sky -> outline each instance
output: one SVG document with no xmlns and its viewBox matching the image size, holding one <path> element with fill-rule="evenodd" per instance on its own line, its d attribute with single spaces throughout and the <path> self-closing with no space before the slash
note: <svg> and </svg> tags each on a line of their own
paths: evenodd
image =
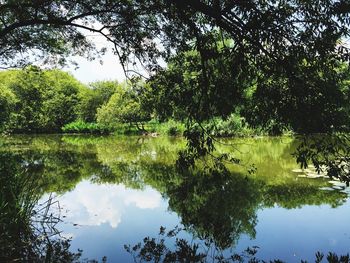
<svg viewBox="0 0 350 263">
<path fill-rule="evenodd" d="M 101 59 L 97 59 L 93 61 L 90 61 L 83 57 L 75 56 L 68 59 L 75 61 L 78 65 L 77 69 L 73 66 L 63 68 L 64 71 L 68 71 L 76 78 L 80 81 L 86 84 L 99 80 L 117 80 L 121 82 L 125 80 L 125 75 L 117 56 L 113 54 L 112 49 L 113 45 L 109 42 L 102 36 L 96 33 L 89 32 L 83 31 L 88 40 L 94 43 L 97 49 L 101 49 L 103 47 L 107 47 L 107 52 Z M 103 25 L 95 24 L 93 25 L 97 28 Z M 104 62 L 101 65 L 100 60 Z"/>
<path fill-rule="evenodd" d="M 107 52 L 102 58 L 91 61 L 83 57 L 77 56 L 72 56 L 67 58 L 67 61 L 74 61 L 78 65 L 68 65 L 62 68 L 61 69 L 70 73 L 78 80 L 85 84 L 101 80 L 117 80 L 118 82 L 122 82 L 126 80 L 125 74 L 117 56 L 113 54 L 112 49 L 113 45 L 109 42 L 102 36 L 96 33 L 91 32 L 82 30 L 82 32 L 96 47 L 99 51 L 103 47 L 107 47 Z M 142 68 L 136 66 L 134 69 L 144 75 L 147 75 Z M 39 66 L 45 68 L 45 64 L 41 64 L 40 60 L 38 63 L 32 63 Z M 94 27 L 97 28 L 103 26 L 95 22 Z"/>
<path fill-rule="evenodd" d="M 99 60 L 89 61 L 82 57 L 72 57 L 73 60 L 78 63 L 78 69 L 75 69 L 73 66 L 62 69 L 69 72 L 76 78 L 80 81 L 86 84 L 99 80 L 117 80 L 121 82 L 125 79 L 125 75 L 117 57 L 111 52 L 107 52 L 102 58 L 103 63 L 101 65 Z"/>
<path fill-rule="evenodd" d="M 61 69 L 70 73 L 78 80 L 85 84 L 101 80 L 117 80 L 118 82 L 122 82 L 126 80 L 125 74 L 117 56 L 113 54 L 112 49 L 113 45 L 109 42 L 102 36 L 95 33 L 87 32 L 89 33 L 84 35 L 93 42 L 98 50 L 103 47 L 107 47 L 107 52 L 102 58 L 91 61 L 83 57 L 77 56 L 72 56 L 66 59 L 69 61 L 73 61 L 77 63 L 77 65 L 68 65 L 62 68 Z M 136 67 L 134 69 L 144 75 L 147 75 L 141 67 Z M 34 64 L 38 64 L 38 66 L 45 68 L 45 65 L 40 62 Z M 98 25 L 94 25 L 98 28 Z M 159 63 L 162 65 L 162 62 Z"/>
<path fill-rule="evenodd" d="M 63 68 L 64 71 L 68 71 L 76 78 L 83 83 L 88 84 L 88 83 L 100 80 L 118 80 L 120 83 L 126 80 L 125 74 L 117 56 L 113 54 L 112 50 L 113 48 L 113 44 L 109 42 L 102 36 L 96 33 L 89 33 L 84 35 L 96 46 L 98 50 L 106 46 L 107 52 L 101 59 L 97 59 L 93 61 L 90 61 L 82 57 L 76 56 L 70 58 L 67 60 L 74 60 L 78 65 L 77 69 L 73 66 Z M 144 76 L 147 76 L 147 74 L 140 64 L 136 63 L 137 64 L 131 68 Z M 159 65 L 164 66 L 166 65 L 164 61 L 159 60 Z M 103 25 L 94 24 L 95 27 L 98 28 Z M 104 62 L 101 65 L 100 61 Z"/>
</svg>

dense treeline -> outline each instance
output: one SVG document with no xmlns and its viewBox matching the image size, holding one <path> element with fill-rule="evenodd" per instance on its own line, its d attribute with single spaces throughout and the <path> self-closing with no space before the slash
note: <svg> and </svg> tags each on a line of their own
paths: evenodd
<svg viewBox="0 0 350 263">
<path fill-rule="evenodd" d="M 68 73 L 56 69 L 44 70 L 31 65 L 23 70 L 0 71 L 0 131 L 17 133 L 58 132 L 76 132 L 109 133 L 122 127 L 144 133 L 147 129 L 144 124 L 153 119 L 153 123 L 172 121 L 165 131 L 170 134 L 176 134 L 182 130 L 179 123 L 186 123 L 187 135 L 203 133 L 203 126 L 205 133 L 218 136 L 226 136 L 249 135 L 259 133 L 278 135 L 286 131 L 301 133 L 325 133 L 335 131 L 348 131 L 350 120 L 350 78 L 348 65 L 334 58 L 324 57 L 309 59 L 296 59 L 289 69 L 293 75 L 283 69 L 269 68 L 270 74 L 264 74 L 251 58 L 236 65 L 236 59 L 229 56 L 231 48 L 235 45 L 234 40 L 227 38 L 223 40 L 217 31 L 208 32 L 207 44 L 212 48 L 205 63 L 199 50 L 193 49 L 174 54 L 168 59 L 167 67 L 154 73 L 146 80 L 135 78 L 128 82 L 120 83 L 113 81 L 98 81 L 85 86 Z M 197 122 L 202 126 L 198 130 Z M 221 104 L 215 103 L 221 99 Z"/>
<path fill-rule="evenodd" d="M 127 84 L 114 81 L 98 81 L 85 86 L 68 73 L 56 69 L 52 70 L 41 70 L 40 68 L 31 66 L 23 70 L 0 71 L 0 131 L 4 132 L 19 133 L 43 133 L 60 132 L 62 128 L 70 124 L 71 127 L 82 126 L 76 131 L 109 131 L 115 123 L 136 122 L 149 119 L 149 115 L 140 109 L 140 104 L 134 90 Z"/>
<path fill-rule="evenodd" d="M 209 76 L 205 75 L 201 69 L 199 52 L 189 51 L 175 55 L 169 62 L 167 68 L 159 72 L 146 81 L 139 80 L 132 83 L 119 83 L 115 81 L 98 81 L 85 86 L 68 73 L 56 69 L 44 70 L 33 66 L 20 70 L 0 71 L 0 131 L 14 133 L 88 132 L 95 133 L 108 133 L 120 129 L 120 125 L 143 132 L 147 129 L 144 124 L 152 120 L 168 121 L 165 132 L 172 134 L 176 134 L 185 129 L 180 123 L 188 122 L 188 113 L 201 120 L 207 131 L 214 135 L 223 136 L 249 135 L 258 133 L 279 134 L 285 131 L 302 132 L 327 132 L 333 130 L 346 130 L 350 121 L 349 86 L 349 76 L 346 65 L 338 62 L 328 62 L 327 67 L 322 67 L 315 62 L 304 61 L 293 71 L 301 75 L 308 71 L 314 72 L 306 83 L 298 82 L 298 75 L 294 79 L 271 76 L 267 78 L 260 74 L 254 74 L 254 65 L 248 63 L 245 68 L 236 69 L 241 76 L 239 80 L 227 73 L 235 66 L 226 57 L 226 46 L 230 45 L 229 40 L 223 45 L 218 45 L 216 58 L 221 56 L 221 60 L 216 59 L 206 67 L 213 73 Z M 209 104 L 202 91 L 204 81 L 210 82 L 211 88 L 205 96 L 210 97 L 216 96 L 224 98 L 220 105 Z"/>
<path fill-rule="evenodd" d="M 13 70 L 0 72 L 1 90 L 1 106 L 2 110 L 1 123 L 1 129 L 7 131 L 20 133 L 43 132 L 51 132 L 59 130 L 60 127 L 66 123 L 74 120 L 77 116 L 79 101 L 79 94 L 84 87 L 80 83 L 67 73 L 57 70 L 43 71 L 35 67 L 31 67 L 25 70 Z"/>
<path fill-rule="evenodd" d="M 154 99 L 153 103 L 162 118 L 170 117 L 184 119 L 188 116 L 203 123 L 212 122 L 213 118 L 225 119 L 233 119 L 238 116 L 250 127 L 264 130 L 271 134 L 280 134 L 284 131 L 291 131 L 304 134 L 317 133 L 325 133 L 335 131 L 348 131 L 350 120 L 350 100 L 349 69 L 348 64 L 333 58 L 321 57 L 310 59 L 296 59 L 288 70 L 281 68 L 271 68 L 269 64 L 265 65 L 270 74 L 263 73 L 256 64 L 253 58 L 236 65 L 236 58 L 230 57 L 230 50 L 235 43 L 228 40 L 221 43 L 215 32 L 211 32 L 208 37 L 207 44 L 212 46 L 209 57 L 204 63 L 200 53 L 194 49 L 177 54 L 169 59 L 168 67 L 150 78 L 149 84 L 152 92 L 150 97 Z M 216 125 L 210 125 L 205 128 L 215 129 Z"/>
<path fill-rule="evenodd" d="M 178 89 L 170 90 L 172 86 L 165 83 L 156 83 L 162 77 L 162 73 L 146 82 L 139 80 L 132 83 L 119 83 L 115 81 L 98 81 L 85 85 L 81 83 L 68 73 L 57 69 L 49 70 L 43 70 L 37 67 L 31 66 L 21 70 L 9 70 L 0 72 L 0 132 L 11 133 L 55 133 L 63 131 L 69 133 L 81 133 L 140 132 L 155 131 L 172 135 L 180 135 L 185 129 L 184 124 L 186 120 L 186 110 L 175 99 L 174 92 L 185 92 L 187 83 L 178 83 Z M 258 131 L 243 127 L 243 119 L 238 112 L 232 112 L 225 120 L 218 116 L 207 123 L 206 127 L 212 131 L 214 135 L 225 136 L 249 135 Z M 184 76 L 193 74 L 189 68 L 184 66 Z M 170 63 L 168 71 L 172 74 L 179 72 L 173 70 L 173 65 Z M 184 101 L 185 97 L 181 96 L 180 100 Z"/>
</svg>

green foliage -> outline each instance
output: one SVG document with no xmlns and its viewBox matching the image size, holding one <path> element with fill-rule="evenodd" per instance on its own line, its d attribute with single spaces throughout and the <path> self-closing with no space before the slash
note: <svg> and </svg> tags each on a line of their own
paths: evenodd
<svg viewBox="0 0 350 263">
<path fill-rule="evenodd" d="M 244 118 L 237 114 L 233 113 L 226 119 L 219 118 L 215 118 L 211 120 L 204 126 L 206 130 L 208 130 L 211 134 L 212 135 L 218 137 L 242 137 L 247 136 L 260 135 L 264 133 L 259 129 L 258 128 L 254 129 L 247 127 L 244 122 Z"/>
<path fill-rule="evenodd" d="M 288 72 L 281 68 L 270 68 L 271 72 L 268 74 L 260 74 L 257 79 L 256 89 L 252 92 L 252 96 L 248 100 L 248 106 L 243 112 L 246 117 L 248 122 L 254 126 L 262 126 L 275 135 L 282 133 L 284 129 L 289 128 L 298 133 L 322 133 L 336 131 L 346 131 L 349 129 L 350 115 L 348 110 L 349 106 L 348 93 L 349 95 L 349 85 L 347 84 L 349 79 L 349 69 L 347 64 L 341 64 L 339 60 L 333 58 L 323 57 L 311 60 L 307 60 L 302 58 L 297 58 L 289 64 Z M 292 77 L 288 73 L 293 72 Z"/>
<path fill-rule="evenodd" d="M 30 132 L 35 132 L 39 130 L 43 127 L 43 114 L 42 107 L 44 91 L 50 87 L 50 83 L 49 83 L 44 80 L 43 73 L 38 68 L 32 67 L 22 71 L 16 72 L 16 80 L 8 84 L 10 88 L 16 96 L 18 102 L 16 105 L 14 113 L 10 123 L 10 128 L 16 132 L 21 132 L 25 131 Z"/>
<path fill-rule="evenodd" d="M 169 117 L 182 120 L 188 118 L 193 120 L 200 121 L 208 120 L 216 116 L 221 117 L 226 117 L 230 115 L 235 108 L 242 103 L 244 88 L 249 85 L 249 81 L 254 75 L 248 61 L 243 61 L 237 66 L 237 59 L 243 59 L 234 57 L 228 58 L 232 42 L 225 45 L 219 43 L 220 39 L 218 32 L 213 31 L 206 35 L 203 49 L 208 48 L 211 53 L 209 57 L 203 58 L 204 54 L 194 49 L 179 53 L 173 56 L 169 59 L 167 68 L 159 72 L 149 80 L 149 84 L 152 88 L 155 99 L 154 104 L 161 119 Z"/>
<path fill-rule="evenodd" d="M 157 126 L 155 127 L 155 131 L 160 132 L 158 133 L 165 134 L 171 136 L 182 136 L 184 131 L 185 131 L 185 127 L 184 124 L 178 121 L 172 120 L 174 119 L 169 119 L 169 120 L 165 122 L 157 123 Z"/>
<path fill-rule="evenodd" d="M 44 94 L 42 107 L 43 115 L 43 124 L 44 129 L 51 131 L 58 131 L 63 125 L 72 121 L 77 118 L 77 106 L 80 100 L 79 95 L 83 89 L 87 89 L 68 73 L 57 70 L 53 70 L 51 71 L 45 72 L 47 79 L 52 81 L 50 89 L 45 91 Z"/>
<path fill-rule="evenodd" d="M 2 113 L 4 121 L 2 126 L 9 131 L 17 133 L 46 132 L 57 132 L 65 124 L 75 120 L 77 116 L 76 112 L 79 101 L 79 93 L 85 88 L 80 83 L 69 74 L 58 70 L 42 70 L 34 66 L 21 70 L 16 70 L 3 72 L 0 76 L 3 84 L 0 88 L 2 96 L 6 96 L 6 102 L 1 104 L 4 109 Z"/>
<path fill-rule="evenodd" d="M 87 122 L 96 122 L 97 109 L 108 102 L 110 98 L 116 91 L 119 84 L 115 81 L 99 81 L 90 83 L 88 89 L 83 89 L 79 95 L 80 101 L 78 107 L 78 118 Z"/>
<path fill-rule="evenodd" d="M 349 33 L 350 5 L 348 1 L 301 1 L 297 0 L 285 1 L 234 1 L 230 0 L 214 1 L 185 0 L 179 1 L 158 0 L 142 1 L 66 1 L 56 0 L 46 1 L 8 0 L 3 2 L 0 11 L 0 63 L 9 66 L 26 64 L 31 59 L 44 58 L 64 65 L 68 54 L 84 54 L 89 57 L 104 53 L 106 49 L 98 50 L 89 40 L 82 30 L 87 30 L 99 34 L 113 44 L 114 52 L 126 70 L 130 64 L 137 66 L 141 64 L 153 77 L 152 81 L 161 114 L 171 118 L 188 120 L 190 140 L 198 144 L 187 152 L 209 152 L 214 149 L 208 142 L 207 132 L 190 132 L 193 123 L 207 121 L 215 117 L 228 117 L 242 102 L 246 89 L 257 84 L 253 97 L 244 108 L 247 122 L 256 127 L 263 127 L 273 134 L 277 134 L 287 128 L 300 133 L 349 131 L 349 106 L 343 104 L 350 99 L 339 88 L 342 78 L 337 70 L 337 64 L 349 61 L 350 51 L 346 44 Z M 18 126 L 18 131 L 36 131 L 45 129 L 45 121 L 41 121 L 43 112 L 37 112 L 32 110 L 41 105 L 41 95 L 34 89 L 24 95 L 32 99 L 21 107 L 19 115 L 14 115 L 14 121 Z M 121 122 L 139 122 L 138 101 L 126 101 L 126 112 L 114 115 L 111 121 L 118 117 Z M 170 65 L 168 69 L 160 70 L 159 61 L 165 61 Z M 101 115 L 107 116 L 113 111 L 103 108 Z M 203 136 L 194 140 L 193 135 Z M 163 101 L 159 98 L 168 98 Z"/>
<path fill-rule="evenodd" d="M 211 240 L 196 240 L 189 242 L 180 236 L 183 229 L 176 227 L 166 232 L 166 228 L 161 226 L 159 232 L 158 237 L 146 237 L 140 242 L 132 246 L 130 245 L 124 245 L 124 249 L 132 256 L 135 262 L 159 262 L 174 263 L 181 262 L 204 263 L 214 262 L 223 263 L 267 263 L 284 263 L 279 259 L 275 259 L 267 261 L 258 258 L 257 255 L 259 247 L 249 247 L 240 253 L 235 253 L 232 249 L 229 253 L 225 253 L 221 248 L 216 246 Z M 349 254 L 339 255 L 330 251 L 326 257 L 326 262 L 331 263 L 348 263 L 350 260 Z M 323 262 L 324 254 L 320 252 L 315 252 L 315 263 Z M 301 263 L 306 263 L 307 261 L 301 260 Z"/>
<path fill-rule="evenodd" d="M 0 72 L 1 89 L 0 98 L 0 131 L 6 131 L 15 133 L 54 132 L 61 132 L 61 128 L 65 127 L 62 131 L 69 132 L 94 133 L 110 133 L 110 128 L 105 125 L 91 123 L 96 121 L 96 116 L 97 108 L 107 103 L 109 99 L 115 92 L 118 84 L 112 81 L 102 81 L 91 83 L 89 88 L 83 85 L 69 74 L 59 70 L 42 70 L 37 67 L 32 66 L 22 70 L 16 70 Z M 75 122 L 77 119 L 82 120 Z"/>
<path fill-rule="evenodd" d="M 115 92 L 111 97 L 107 104 L 102 105 L 97 111 L 97 122 L 104 125 L 114 125 L 118 123 L 127 123 L 131 125 L 135 124 L 138 130 L 144 130 L 142 123 L 146 121 L 150 120 L 150 113 L 146 112 L 142 110 L 140 101 L 137 95 L 137 91 L 131 86 L 125 84 L 124 86 L 120 85 L 117 88 Z M 141 123 L 142 127 L 139 127 L 139 123 Z"/>
<path fill-rule="evenodd" d="M 318 173 L 323 172 L 327 174 L 331 178 L 337 178 L 345 182 L 349 187 L 350 181 L 350 135 L 347 133 L 340 133 L 336 134 L 309 136 L 302 137 L 297 149 L 294 155 L 297 161 L 303 169 L 311 163 L 314 165 Z"/>
<path fill-rule="evenodd" d="M 203 56 L 203 67 L 209 59 L 215 58 L 216 54 L 212 52 L 212 42 L 207 37 L 207 32 L 217 28 L 221 35 L 231 38 L 233 43 L 227 53 L 227 58 L 234 57 L 238 60 L 235 68 L 239 68 L 247 59 L 251 60 L 263 69 L 269 63 L 283 67 L 296 57 L 312 58 L 311 57 L 332 55 L 341 57 L 346 60 L 349 52 L 339 39 L 349 34 L 349 4 L 345 1 L 324 1 L 308 2 L 293 0 L 277 4 L 274 0 L 245 2 L 225 0 L 219 2 L 191 0 L 187 1 L 166 1 L 162 0 L 117 2 L 113 1 L 99 2 L 88 0 L 83 3 L 79 1 L 67 1 L 56 0 L 34 3 L 23 0 L 16 1 L 6 0 L 0 12 L 1 60 L 2 64 L 24 64 L 26 58 L 22 60 L 15 56 L 19 53 L 23 54 L 34 49 L 41 51 L 45 54 L 38 53 L 33 58 L 56 54 L 60 63 L 66 62 L 67 53 L 89 54 L 92 49 L 98 51 L 81 30 L 90 30 L 99 34 L 113 43 L 121 62 L 126 66 L 130 58 L 138 58 L 149 71 L 158 70 L 158 57 L 168 58 L 174 51 L 178 53 L 194 46 Z M 104 28 L 110 29 L 108 35 L 105 34 Z M 98 21 L 102 28 L 94 27 Z"/>
<path fill-rule="evenodd" d="M 34 189 L 34 180 L 31 180 L 24 175 L 26 171 L 33 172 L 38 169 L 40 169 L 37 165 L 30 163 L 25 163 L 21 155 L 9 153 L 5 152 L 6 153 L 0 152 L 0 181 L 1 185 L 0 198 L 0 210 L 1 208 L 0 225 L 1 229 L 0 234 L 2 240 L 6 234 L 9 239 L 17 238 L 12 234 L 16 234 L 7 232 L 13 231 L 15 227 L 19 228 L 22 223 L 25 228 L 29 222 L 33 208 L 40 195 L 39 193 L 35 193 Z M 10 229 L 6 229 L 6 224 Z M 21 162 L 24 167 L 21 167 Z"/>
<path fill-rule="evenodd" d="M 100 134 L 108 134 L 112 131 L 111 127 L 96 123 L 89 123 L 79 120 L 67 124 L 62 127 L 62 131 L 66 133 L 81 133 Z"/>
<path fill-rule="evenodd" d="M 52 202 L 50 198 L 41 206 L 37 204 L 42 194 L 41 189 L 42 186 L 34 175 L 43 171 L 43 164 L 34 159 L 28 159 L 25 155 L 1 151 L 0 154 L 0 259 L 3 262 L 11 262 L 15 261 L 28 262 L 77 262 L 81 255 L 81 251 L 74 253 L 69 250 L 70 246 L 70 240 L 62 239 L 56 236 L 57 230 L 53 227 L 60 221 L 50 209 Z"/>
<path fill-rule="evenodd" d="M 173 136 L 178 135 L 180 133 L 177 126 L 173 126 L 169 127 L 169 128 L 167 132 L 168 135 Z"/>
<path fill-rule="evenodd" d="M 6 130 L 8 123 L 10 119 L 16 103 L 16 98 L 12 91 L 7 87 L 3 84 L 0 84 L 0 133 L 2 130 Z"/>
<path fill-rule="evenodd" d="M 184 134 L 188 141 L 189 148 L 180 155 L 179 164 L 193 166 L 196 159 L 212 152 L 215 148 L 210 142 L 210 136 L 221 136 L 219 137 L 262 134 L 279 135 L 287 132 L 307 134 L 314 133 L 348 132 L 350 120 L 349 85 L 349 65 L 335 54 L 322 56 L 310 57 L 302 52 L 294 57 L 285 59 L 283 66 L 275 64 L 266 55 L 260 59 L 267 60 L 261 65 L 252 59 L 245 60 L 228 54 L 235 42 L 228 39 L 228 44 L 219 44 L 220 37 L 213 30 L 205 36 L 204 50 L 210 52 L 210 56 L 198 47 L 173 55 L 168 61 L 168 67 L 152 77 L 148 83 L 154 91 L 154 104 L 160 119 L 175 118 L 186 120 L 186 130 Z M 310 154 L 318 148 L 316 144 L 310 144 Z M 329 166 L 335 176 L 337 170 Z M 232 112 L 239 112 L 240 116 L 235 116 Z M 342 159 L 348 167 L 349 161 Z M 347 178 L 339 174 L 338 177 L 343 179 Z M 346 143 L 348 153 L 350 148 Z"/>
</svg>

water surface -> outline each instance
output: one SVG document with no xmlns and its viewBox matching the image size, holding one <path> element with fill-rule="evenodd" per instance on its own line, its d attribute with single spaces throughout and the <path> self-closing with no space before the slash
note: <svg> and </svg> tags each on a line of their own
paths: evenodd
<svg viewBox="0 0 350 263">
<path fill-rule="evenodd" d="M 52 211 L 59 219 L 55 225 L 62 238 L 71 238 L 70 251 L 84 250 L 81 258 L 101 260 L 107 256 L 107 262 L 133 262 L 133 258 L 123 248 L 124 244 L 134 245 L 147 236 L 156 237 L 161 226 L 171 229 L 177 226 L 187 229 L 178 234 L 180 238 L 196 242 L 207 241 L 229 254 L 235 251 L 240 252 L 248 247 L 259 246 L 257 257 L 264 260 L 277 258 L 288 261 L 312 260 L 316 251 L 343 253 L 349 253 L 350 241 L 350 211 L 349 190 L 340 185 L 330 184 L 328 178 L 302 178 L 311 171 L 298 171 L 298 166 L 291 155 L 297 144 L 292 137 L 225 140 L 223 144 L 218 146 L 218 152 L 227 150 L 242 160 L 241 165 L 231 166 L 229 175 L 199 170 L 181 173 L 174 169 L 178 151 L 184 148 L 186 142 L 180 138 L 160 137 L 156 138 L 115 136 L 102 137 L 49 135 L 51 136 L 13 136 L 0 139 L 1 183 L 19 185 L 23 177 L 26 183 L 15 189 L 22 203 L 32 199 L 39 205 L 52 198 Z M 2 212 L 2 225 L 15 223 L 10 220 L 13 214 Z M 257 169 L 256 173 L 250 174 L 246 171 L 253 163 Z M 3 187 L 2 194 L 3 204 L 9 190 Z M 7 242 L 5 237 L 0 235 L 2 244 Z M 1 211 L 6 211 L 6 206 L 0 204 Z M 173 246 L 171 239 L 167 245 Z"/>
</svg>

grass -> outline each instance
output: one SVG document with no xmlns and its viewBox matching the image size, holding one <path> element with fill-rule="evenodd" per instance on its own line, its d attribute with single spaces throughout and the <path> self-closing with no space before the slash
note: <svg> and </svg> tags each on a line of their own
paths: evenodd
<svg viewBox="0 0 350 263">
<path fill-rule="evenodd" d="M 65 133 L 74 133 L 93 134 L 108 134 L 112 132 L 113 128 L 109 126 L 102 125 L 97 123 L 90 123 L 79 120 L 75 121 L 67 124 L 62 127 L 62 131 Z"/>
<path fill-rule="evenodd" d="M 61 130 L 65 133 L 90 134 L 98 134 L 135 135 L 156 133 L 157 135 L 182 136 L 186 128 L 184 123 L 177 121 L 171 119 L 165 122 L 161 122 L 153 118 L 151 121 L 140 123 L 138 125 L 123 123 L 117 123 L 110 125 L 105 125 L 97 123 L 89 123 L 79 120 L 73 122 L 65 125 Z M 243 118 L 236 114 L 232 114 L 226 119 L 218 118 L 214 118 L 204 124 L 204 128 L 214 137 L 245 137 L 262 136 L 275 135 L 268 129 L 256 128 L 252 128 L 245 124 L 244 118 Z M 283 135 L 289 132 L 283 131 Z M 143 130 L 138 129 L 143 126 Z"/>
<path fill-rule="evenodd" d="M 143 130 L 138 129 L 136 125 L 132 125 L 124 123 L 119 123 L 112 125 L 108 126 L 96 123 L 88 123 L 80 120 L 67 124 L 61 128 L 64 133 L 92 134 L 106 134 L 129 135 L 137 135 L 147 133 L 152 133 L 163 134 L 171 136 L 181 136 L 185 128 L 184 124 L 171 120 L 162 123 L 156 120 L 152 120 L 148 122 L 142 124 Z"/>
</svg>

